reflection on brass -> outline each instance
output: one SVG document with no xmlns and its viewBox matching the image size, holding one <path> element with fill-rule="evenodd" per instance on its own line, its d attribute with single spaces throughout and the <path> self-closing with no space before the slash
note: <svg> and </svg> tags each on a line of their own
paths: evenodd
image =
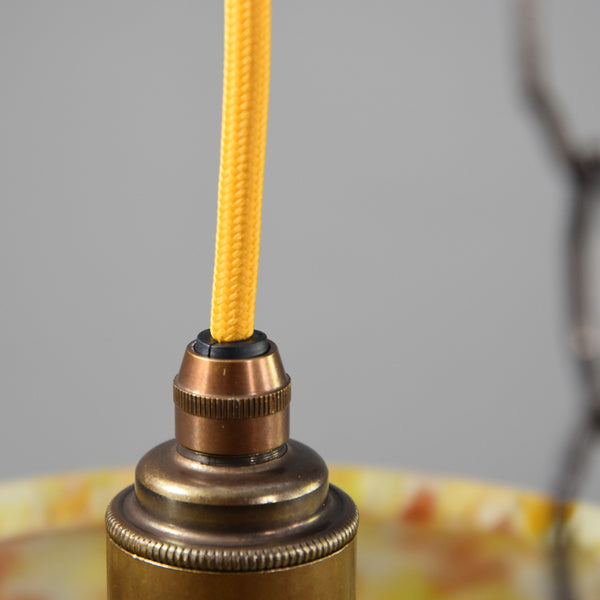
<svg viewBox="0 0 600 600">
<path fill-rule="evenodd" d="M 263 464 L 240 466 L 213 466 L 200 463 L 179 454 L 175 441 L 165 443 L 150 451 L 137 465 L 135 485 L 123 491 L 112 501 L 107 513 L 107 532 L 120 546 L 144 558 L 156 559 L 157 553 L 164 558 L 160 561 L 176 566 L 216 570 L 249 570 L 285 567 L 320 558 L 337 551 L 354 537 L 358 520 L 356 508 L 348 496 L 334 486 L 329 486 L 327 469 L 320 456 L 308 447 L 296 441 L 289 441 L 287 452 L 281 457 Z M 177 525 L 176 536 L 172 525 Z"/>
<path fill-rule="evenodd" d="M 109 582 L 108 597 L 112 600 L 237 600 L 355 600 L 355 564 L 356 542 L 352 541 L 342 549 L 326 558 L 289 568 L 268 571 L 227 573 L 174 568 L 156 562 L 140 559 L 118 547 L 110 538 L 108 544 L 108 570 L 112 576 Z"/>
<path fill-rule="evenodd" d="M 284 369 L 276 345 L 271 342 L 268 354 L 250 359 L 217 359 L 200 356 L 193 351 L 193 342 L 186 350 L 179 374 L 175 378 L 173 388 L 174 392 L 176 437 L 179 443 L 192 450 L 215 455 L 243 455 L 256 454 L 274 449 L 285 443 L 289 436 L 289 405 L 291 398 L 291 382 Z"/>
<path fill-rule="evenodd" d="M 276 346 L 271 342 L 270 351 L 262 356 L 237 361 L 197 356 L 189 345 L 174 384 L 177 439 L 159 445 L 144 456 L 136 467 L 135 483 L 115 497 L 107 510 L 109 600 L 233 599 L 350 600 L 354 598 L 355 537 L 358 524 L 357 508 L 346 493 L 329 484 L 327 467 L 319 455 L 306 446 L 288 437 L 290 381 L 284 370 Z"/>
<path fill-rule="evenodd" d="M 267 354 L 249 359 L 218 359 L 201 356 L 193 351 L 193 342 L 187 346 L 180 370 L 174 381 L 174 385 L 176 389 L 201 397 L 220 398 L 224 400 L 235 397 L 244 398 L 267 396 L 287 386 L 289 378 L 285 372 L 277 347 L 274 343 L 270 341 L 270 349 Z"/>
<path fill-rule="evenodd" d="M 247 455 L 256 454 L 274 449 L 284 444 L 289 437 L 289 407 L 277 413 L 258 418 L 222 420 L 196 416 L 185 412 L 176 406 L 175 411 L 175 435 L 180 444 L 190 449 L 214 455 Z"/>
</svg>

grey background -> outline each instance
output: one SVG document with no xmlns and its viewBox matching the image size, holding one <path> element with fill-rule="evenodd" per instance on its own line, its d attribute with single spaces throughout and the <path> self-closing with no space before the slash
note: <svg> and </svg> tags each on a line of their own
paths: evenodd
<svg viewBox="0 0 600 600">
<path fill-rule="evenodd" d="M 563 338 L 560 260 L 566 188 L 521 100 L 517 84 L 511 3 L 500 0 L 302 1 L 274 2 L 272 81 L 261 262 L 256 325 L 277 342 L 294 381 L 293 433 L 332 461 L 392 466 L 546 488 L 579 401 Z M 0 478 L 133 463 L 149 448 L 172 435 L 171 383 L 187 342 L 209 323 L 219 146 L 222 54 L 222 3 L 217 1 L 81 0 L 0 0 Z M 598 2 L 550 2 L 546 13 L 550 63 L 577 132 L 589 140 L 600 131 Z"/>
</svg>

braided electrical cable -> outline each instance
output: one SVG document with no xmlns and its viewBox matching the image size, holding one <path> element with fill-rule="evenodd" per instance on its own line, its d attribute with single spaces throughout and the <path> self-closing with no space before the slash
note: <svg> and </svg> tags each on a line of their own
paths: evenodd
<svg viewBox="0 0 600 600">
<path fill-rule="evenodd" d="M 270 68 L 271 0 L 225 0 L 225 49 L 221 144 L 216 243 L 211 315 L 211 335 L 219 342 L 238 341 L 250 337 L 253 332 L 259 256 L 261 217 L 268 110 Z"/>
</svg>

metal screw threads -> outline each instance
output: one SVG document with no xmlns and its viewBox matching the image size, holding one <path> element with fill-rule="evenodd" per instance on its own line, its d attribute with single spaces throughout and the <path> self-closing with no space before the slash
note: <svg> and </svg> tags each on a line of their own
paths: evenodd
<svg viewBox="0 0 600 600">
<path fill-rule="evenodd" d="M 306 445 L 288 439 L 289 421 L 290 381 L 284 370 L 276 346 L 270 341 L 266 353 L 248 358 L 219 358 L 199 355 L 193 342 L 189 345 L 174 384 L 176 439 L 157 446 L 143 457 L 136 468 L 135 484 L 115 497 L 107 510 L 108 554 L 108 600 L 214 600 L 272 600 L 354 600 L 355 547 L 358 513 L 350 497 L 328 482 L 328 470 L 322 459 Z"/>
</svg>

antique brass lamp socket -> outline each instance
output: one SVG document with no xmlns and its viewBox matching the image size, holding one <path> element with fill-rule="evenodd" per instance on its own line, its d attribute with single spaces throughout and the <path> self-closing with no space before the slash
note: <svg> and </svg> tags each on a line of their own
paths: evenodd
<svg viewBox="0 0 600 600">
<path fill-rule="evenodd" d="M 354 600 L 355 540 L 359 513 L 350 497 L 328 482 L 328 470 L 322 458 L 310 448 L 289 438 L 290 379 L 285 372 L 276 345 L 259 332 L 244 343 L 218 344 L 204 331 L 187 347 L 179 373 L 174 380 L 175 426 L 176 438 L 149 451 L 137 465 L 134 484 L 114 497 L 107 511 L 108 600 L 216 600 L 267 600 L 284 598 L 288 600 Z"/>
</svg>

